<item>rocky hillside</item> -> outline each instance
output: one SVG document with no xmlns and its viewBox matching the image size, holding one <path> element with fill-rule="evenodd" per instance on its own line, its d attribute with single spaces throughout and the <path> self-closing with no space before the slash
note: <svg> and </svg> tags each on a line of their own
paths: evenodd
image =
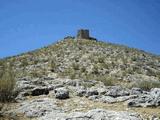
<svg viewBox="0 0 160 120">
<path fill-rule="evenodd" d="M 132 48 L 129 48 L 125 46 L 108 43 L 93 41 L 95 40 L 86 40 L 84 39 L 77 41 L 73 39 L 66 39 L 52 45 L 30 52 L 13 57 L 5 59 L 5 61 L 11 62 L 14 67 L 15 71 L 18 77 L 30 76 L 35 78 L 36 77 L 40 77 L 48 75 L 50 73 L 56 73 L 59 77 L 75 79 L 92 80 L 98 80 L 102 81 L 106 84 L 121 84 L 125 85 L 132 82 L 131 86 L 135 83 L 143 81 L 156 82 L 160 81 L 160 57 Z"/>
<path fill-rule="evenodd" d="M 142 120 L 147 119 L 154 120 L 158 120 L 160 116 L 160 57 L 143 51 L 116 44 L 102 42 L 94 40 L 81 39 L 77 41 L 74 38 L 68 37 L 67 38 L 49 46 L 16 56 L 3 59 L 0 60 L 0 72 L 3 71 L 5 65 L 9 63 L 14 71 L 16 80 L 16 87 L 17 95 L 14 102 L 10 104 L 3 116 L 3 119 L 6 119 L 8 115 L 17 120 L 95 120 Z"/>
</svg>

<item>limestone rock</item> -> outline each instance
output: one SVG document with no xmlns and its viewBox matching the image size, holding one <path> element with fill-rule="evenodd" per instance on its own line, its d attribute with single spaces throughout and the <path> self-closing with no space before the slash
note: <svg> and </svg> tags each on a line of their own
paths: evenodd
<svg viewBox="0 0 160 120">
<path fill-rule="evenodd" d="M 98 95 L 99 94 L 97 90 L 95 89 L 91 89 L 93 88 L 87 90 L 86 97 L 93 96 L 94 95 Z"/>
<path fill-rule="evenodd" d="M 40 99 L 33 100 L 31 101 L 27 101 L 23 102 L 19 108 L 13 111 L 13 112 L 20 113 L 24 113 L 25 115 L 26 116 L 30 118 L 44 116 L 45 114 L 49 114 L 51 112 L 59 113 L 63 111 L 59 108 L 57 106 L 52 99 L 46 98 L 42 98 Z"/>
<path fill-rule="evenodd" d="M 153 98 L 153 101 L 152 101 L 155 106 L 160 106 L 160 88 L 152 88 L 150 92 L 150 94 Z"/>
<path fill-rule="evenodd" d="M 21 92 L 16 96 L 15 101 L 17 102 L 21 102 L 25 100 L 26 100 L 26 96 L 27 96 L 31 95 L 29 93 L 25 91 L 26 92 Z"/>
<path fill-rule="evenodd" d="M 129 91 L 128 91 L 124 89 L 119 86 L 114 86 L 110 87 L 107 91 L 105 95 L 115 97 L 121 96 L 125 96 L 129 95 Z"/>
<path fill-rule="evenodd" d="M 97 88 L 97 90 L 100 96 L 101 95 L 105 95 L 106 93 L 106 89 L 102 87 L 98 87 L 100 88 Z"/>
<path fill-rule="evenodd" d="M 40 118 L 40 120 L 142 120 L 142 118 L 138 115 L 140 114 L 135 113 L 123 112 L 119 112 L 111 111 L 100 109 L 94 109 L 89 111 L 84 113 L 85 112 L 75 112 L 68 114 L 59 114 L 55 115 L 53 112 L 53 114 L 51 113 L 47 115 L 43 116 L 45 117 Z"/>
<path fill-rule="evenodd" d="M 135 99 L 133 99 L 129 100 L 127 104 L 129 105 L 127 106 L 134 107 L 155 107 L 160 106 L 160 88 L 155 88 L 151 89 L 151 90 L 149 94 L 145 94 L 139 95 L 140 96 Z"/>
<path fill-rule="evenodd" d="M 81 97 L 86 96 L 84 95 L 88 92 L 86 90 L 82 88 L 78 88 L 76 92 L 77 96 Z"/>
<path fill-rule="evenodd" d="M 131 95 L 129 96 L 122 96 L 115 98 L 117 102 L 123 102 L 128 100 L 137 98 L 139 96 L 135 95 Z"/>
<path fill-rule="evenodd" d="M 131 95 L 140 94 L 144 93 L 142 92 L 144 91 L 140 88 L 132 88 L 130 92 Z"/>
<path fill-rule="evenodd" d="M 127 101 L 128 106 L 131 107 L 150 107 L 154 106 L 153 102 L 151 101 L 153 101 L 153 97 L 149 95 L 140 95 L 138 98 L 129 100 L 130 101 Z"/>
<path fill-rule="evenodd" d="M 58 99 L 65 99 L 69 98 L 69 91 L 65 88 L 58 88 L 54 90 L 55 94 L 55 97 Z"/>
<path fill-rule="evenodd" d="M 110 96 L 102 96 L 99 100 L 100 102 L 107 103 L 115 103 L 116 101 L 116 99 Z"/>
</svg>

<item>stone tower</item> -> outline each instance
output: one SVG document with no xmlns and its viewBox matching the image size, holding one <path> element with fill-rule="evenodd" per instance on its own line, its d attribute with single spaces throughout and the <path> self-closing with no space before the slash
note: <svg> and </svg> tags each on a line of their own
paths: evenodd
<svg viewBox="0 0 160 120">
<path fill-rule="evenodd" d="M 87 29 L 80 29 L 79 31 L 78 29 L 77 38 L 78 39 L 90 39 L 89 32 L 89 30 Z"/>
</svg>

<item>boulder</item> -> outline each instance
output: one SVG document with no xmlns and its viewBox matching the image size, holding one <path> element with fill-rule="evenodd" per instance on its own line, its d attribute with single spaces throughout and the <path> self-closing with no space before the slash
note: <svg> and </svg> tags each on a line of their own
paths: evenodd
<svg viewBox="0 0 160 120">
<path fill-rule="evenodd" d="M 89 96 L 88 99 L 96 102 L 97 101 L 101 101 L 99 99 L 102 97 L 99 95 L 92 95 L 94 96 Z"/>
<path fill-rule="evenodd" d="M 160 98 L 160 88 L 152 88 L 150 92 L 150 96 L 151 95 L 155 98 Z"/>
<path fill-rule="evenodd" d="M 128 106 L 133 107 L 155 107 L 160 106 L 160 88 L 155 88 L 151 89 L 151 91 L 147 94 L 143 94 L 138 96 L 137 98 L 129 100 L 130 101 L 127 101 Z"/>
<path fill-rule="evenodd" d="M 140 88 L 132 88 L 130 92 L 131 95 L 136 95 L 144 93 L 142 92 L 144 91 Z"/>
<path fill-rule="evenodd" d="M 106 89 L 104 88 L 98 88 L 97 90 L 100 95 L 105 95 L 106 93 Z"/>
<path fill-rule="evenodd" d="M 77 88 L 76 95 L 80 97 L 86 96 L 84 95 L 88 92 L 84 89 L 79 88 L 78 90 Z"/>
<path fill-rule="evenodd" d="M 149 95 L 145 94 L 143 95 L 141 95 L 135 99 L 132 99 L 127 101 L 127 105 L 130 107 L 151 107 L 155 106 L 153 102 L 153 97 Z"/>
<path fill-rule="evenodd" d="M 150 92 L 150 94 L 153 98 L 153 101 L 152 101 L 155 106 L 160 106 L 160 88 L 152 88 Z"/>
<path fill-rule="evenodd" d="M 122 88 L 119 86 L 113 86 L 109 88 L 108 87 L 106 94 L 104 95 L 109 96 L 115 97 L 124 96 L 128 96 L 129 94 L 129 90 L 126 90 Z"/>
<path fill-rule="evenodd" d="M 55 97 L 58 99 L 65 99 L 69 98 L 69 92 L 66 88 L 62 87 L 64 88 L 58 88 L 54 90 L 55 93 Z"/>
</svg>

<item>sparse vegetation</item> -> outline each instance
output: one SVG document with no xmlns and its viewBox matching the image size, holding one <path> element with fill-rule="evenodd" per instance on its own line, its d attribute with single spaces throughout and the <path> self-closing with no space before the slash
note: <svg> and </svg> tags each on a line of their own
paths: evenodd
<svg viewBox="0 0 160 120">
<path fill-rule="evenodd" d="M 73 63 L 72 62 L 72 67 L 75 71 L 80 69 L 80 68 L 79 64 Z"/>
<path fill-rule="evenodd" d="M 3 119 L 3 115 L 7 108 L 8 104 L 8 102 L 9 102 L 13 101 L 17 94 L 17 90 L 16 92 L 15 87 L 16 83 L 14 73 L 12 69 L 12 65 L 10 63 L 6 63 L 4 62 L 0 64 L 0 120 L 2 116 Z"/>
<path fill-rule="evenodd" d="M 25 67 L 24 68 L 29 65 L 26 59 L 22 59 L 21 63 L 21 67 Z"/>
<path fill-rule="evenodd" d="M 12 66 L 7 64 L 4 64 L 2 68 L 0 68 L 4 70 L 0 72 L 2 72 L 0 78 L 0 97 L 1 95 L 0 100 L 0 102 L 8 102 L 13 100 L 15 93 L 14 89 L 15 87 L 16 81 L 15 83 L 15 78 L 14 73 L 12 69 Z"/>
<path fill-rule="evenodd" d="M 90 79 L 99 80 L 96 78 L 102 79 L 102 81 L 107 82 L 104 80 L 108 77 L 102 78 L 105 76 L 112 76 L 112 79 L 117 79 L 117 74 L 120 79 L 121 77 L 122 82 L 126 80 L 126 78 L 132 81 L 132 77 L 128 76 L 145 76 L 140 78 L 143 80 L 149 80 L 152 76 L 156 80 L 160 80 L 159 67 L 158 68 L 160 58 L 159 57 L 133 48 L 129 48 L 125 46 L 97 41 L 88 40 L 76 41 L 71 38 L 60 41 L 53 45 L 46 47 L 30 52 L 17 56 L 4 59 L 14 63 L 18 77 L 27 76 L 40 77 L 46 75 L 50 72 L 54 72 L 61 76 L 66 77 L 70 77 L 68 78 L 74 79 L 79 78 L 77 79 L 92 80 Z M 43 70 L 43 65 L 45 67 Z"/>
<path fill-rule="evenodd" d="M 51 60 L 50 63 L 51 71 L 54 72 L 56 71 L 57 65 L 55 60 Z"/>
<path fill-rule="evenodd" d="M 142 89 L 148 91 L 153 88 L 160 88 L 160 82 L 152 81 L 141 81 L 136 84 L 132 86 L 137 87 Z"/>
<path fill-rule="evenodd" d="M 30 52 L 22 54 L 18 56 L 11 57 L 0 60 L 0 104 L 0 111 L 2 111 L 3 106 L 5 102 L 9 102 L 14 100 L 15 92 L 15 74 L 20 78 L 24 77 L 28 78 L 26 83 L 34 78 L 33 83 L 35 84 L 35 80 L 46 80 L 42 87 L 44 85 L 48 87 L 47 85 L 54 84 L 54 80 L 50 79 L 50 77 L 55 77 L 55 82 L 59 81 L 59 77 L 82 80 L 82 84 L 79 86 L 83 86 L 87 89 L 91 87 L 99 87 L 99 81 L 103 82 L 105 86 L 112 86 L 119 85 L 125 88 L 138 87 L 148 91 L 152 88 L 156 87 L 160 88 L 160 57 L 143 52 L 135 49 L 120 45 L 89 40 L 75 41 L 71 38 L 61 41 L 60 41 L 53 45 L 46 47 Z M 142 80 L 134 85 L 133 84 L 136 80 Z M 13 63 L 13 65 L 9 65 L 9 63 Z M 49 77 L 49 80 L 46 78 Z M 106 103 L 103 105 L 107 105 Z"/>
<path fill-rule="evenodd" d="M 114 78 L 113 77 L 105 76 L 100 76 L 102 77 L 98 77 L 97 80 L 103 82 L 105 86 L 112 86 L 116 84 L 116 82 Z"/>
</svg>

